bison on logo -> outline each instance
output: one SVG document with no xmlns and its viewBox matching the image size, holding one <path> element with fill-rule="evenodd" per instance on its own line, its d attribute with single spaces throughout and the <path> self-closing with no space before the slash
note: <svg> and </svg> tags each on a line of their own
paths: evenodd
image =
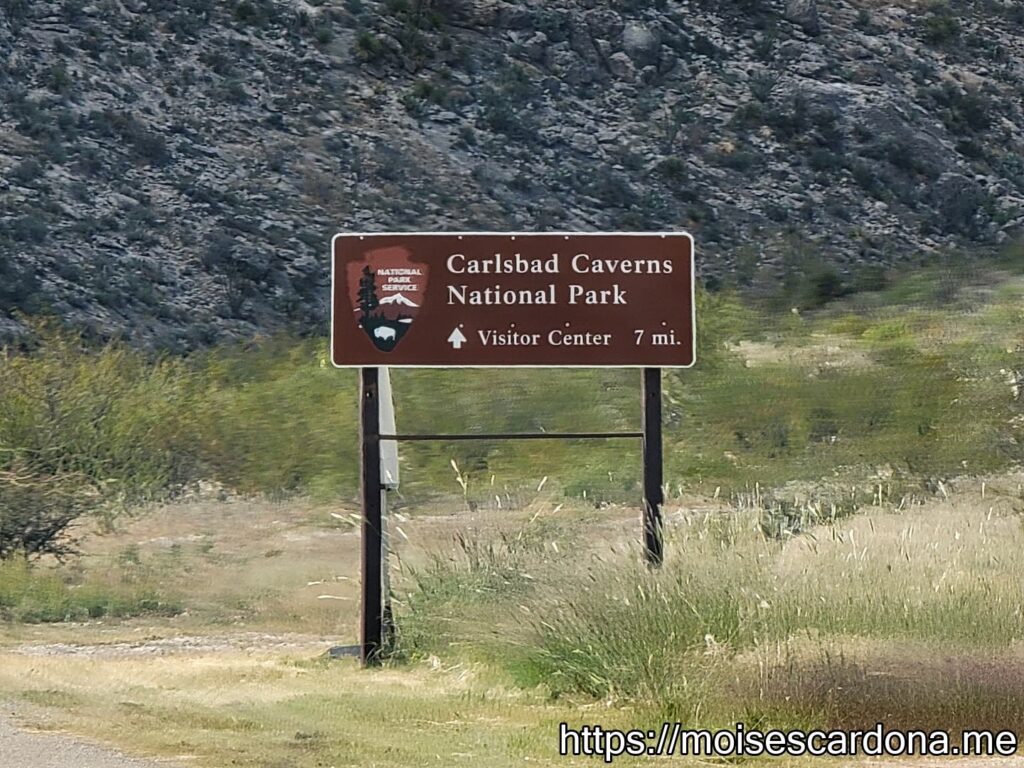
<svg viewBox="0 0 1024 768">
<path fill-rule="evenodd" d="M 348 291 L 358 325 L 364 330 L 377 349 L 390 353 L 408 331 L 422 306 L 426 289 L 428 274 L 428 265 L 412 262 L 408 249 L 398 246 L 369 250 L 362 261 L 348 263 L 347 268 Z"/>
</svg>

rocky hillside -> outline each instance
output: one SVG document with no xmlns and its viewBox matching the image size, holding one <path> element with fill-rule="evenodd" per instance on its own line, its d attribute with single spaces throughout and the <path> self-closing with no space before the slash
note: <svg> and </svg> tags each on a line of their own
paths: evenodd
<svg viewBox="0 0 1024 768">
<path fill-rule="evenodd" d="M 769 285 L 781 270 L 817 269 L 827 261 L 850 281 L 858 265 L 919 261 L 946 250 L 998 245 L 1024 232 L 1024 9 L 1019 0 L 881 3 L 876 0 L 561 0 L 0 0 L 0 327 L 16 332 L 20 313 L 51 313 L 102 332 L 121 332 L 146 345 L 178 350 L 285 325 L 319 333 L 326 328 L 329 237 L 337 230 L 426 229 L 689 229 L 696 234 L 704 280 Z"/>
</svg>

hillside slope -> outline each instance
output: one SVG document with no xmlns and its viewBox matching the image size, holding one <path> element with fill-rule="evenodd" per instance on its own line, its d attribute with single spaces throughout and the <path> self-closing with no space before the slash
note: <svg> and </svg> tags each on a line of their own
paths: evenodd
<svg viewBox="0 0 1024 768">
<path fill-rule="evenodd" d="M 0 332 L 18 332 L 17 312 L 47 312 L 104 333 L 118 332 L 148 346 L 179 350 L 286 326 L 313 333 L 326 331 L 329 235 L 338 230 L 417 229 L 689 229 L 696 233 L 703 277 L 757 286 L 823 258 L 848 274 L 856 265 L 919 261 L 944 250 L 993 246 L 1024 233 L 1024 6 L 1012 1 L 880 4 L 870 0 L 667 0 L 653 1 L 357 0 L 0 0 Z"/>
</svg>

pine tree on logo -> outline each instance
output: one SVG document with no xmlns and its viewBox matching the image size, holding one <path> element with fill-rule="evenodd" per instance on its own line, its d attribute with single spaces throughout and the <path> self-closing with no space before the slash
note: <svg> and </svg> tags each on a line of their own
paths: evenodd
<svg viewBox="0 0 1024 768">
<path fill-rule="evenodd" d="M 359 304 L 364 319 L 369 317 L 373 311 L 377 309 L 380 305 L 376 290 L 375 276 L 368 266 L 363 267 L 363 275 L 360 279 L 358 295 L 359 295 Z"/>
</svg>

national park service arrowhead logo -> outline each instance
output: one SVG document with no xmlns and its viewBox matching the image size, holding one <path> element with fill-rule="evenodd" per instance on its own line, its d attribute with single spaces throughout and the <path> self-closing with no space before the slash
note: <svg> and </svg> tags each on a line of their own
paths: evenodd
<svg viewBox="0 0 1024 768">
<path fill-rule="evenodd" d="M 400 245 L 368 251 L 362 261 L 347 264 L 348 291 L 357 325 L 364 330 L 376 348 L 384 352 L 392 351 L 411 327 L 423 304 L 429 272 L 427 265 L 413 262 L 409 251 Z"/>
</svg>

